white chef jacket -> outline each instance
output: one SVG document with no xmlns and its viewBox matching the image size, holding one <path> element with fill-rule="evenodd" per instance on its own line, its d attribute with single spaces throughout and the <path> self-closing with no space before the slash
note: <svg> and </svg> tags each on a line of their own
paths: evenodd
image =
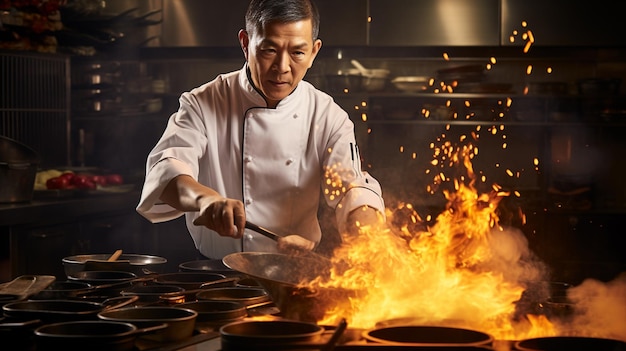
<svg viewBox="0 0 626 351">
<path fill-rule="evenodd" d="M 348 213 L 352 210 L 364 205 L 372 206 L 384 215 L 384 204 L 379 183 L 366 172 L 361 171 L 360 158 L 354 135 L 354 127 L 346 112 L 339 107 L 330 96 L 316 89 L 306 81 L 302 81 L 292 93 L 281 101 L 276 108 L 268 108 L 264 99 L 251 83 L 246 64 L 241 70 L 220 75 L 214 80 L 181 95 L 179 110 L 171 116 L 161 138 L 148 156 L 146 176 L 137 212 L 154 223 L 175 219 L 184 214 L 161 201 L 159 197 L 169 181 L 179 175 L 188 175 L 226 197 L 243 200 L 248 220 L 283 235 L 298 234 L 318 244 L 321 237 L 321 231 L 317 216 L 321 190 L 328 205 L 334 208 L 339 229 L 344 231 Z M 185 213 L 187 227 L 198 250 L 205 256 L 218 259 L 230 253 L 245 251 L 276 252 L 276 242 L 247 229 L 242 240 L 221 236 L 206 227 L 193 225 L 200 212 Z"/>
</svg>

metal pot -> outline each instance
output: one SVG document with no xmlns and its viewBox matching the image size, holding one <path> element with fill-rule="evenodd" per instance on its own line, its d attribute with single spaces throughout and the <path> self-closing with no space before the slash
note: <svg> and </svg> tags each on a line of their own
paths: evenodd
<svg viewBox="0 0 626 351">
<path fill-rule="evenodd" d="M 148 303 L 159 302 L 163 298 L 168 296 L 177 297 L 181 296 L 185 290 L 181 287 L 174 285 L 139 285 L 126 290 L 123 290 L 119 293 L 123 296 L 136 296 L 139 298 L 138 303 Z"/>
<path fill-rule="evenodd" d="M 97 321 L 82 321 L 64 322 L 45 325 L 38 328 L 34 331 L 37 350 L 78 350 L 82 349 L 96 351 L 127 351 L 134 350 L 136 338 L 141 335 L 158 331 L 166 328 L 168 324 L 162 324 L 144 328 L 138 328 L 133 324 L 121 322 L 105 321 L 95 320 Z"/>
<path fill-rule="evenodd" d="M 204 301 L 198 301 L 186 302 L 178 306 L 196 311 L 198 313 L 197 322 L 213 322 L 217 321 L 221 322 L 228 321 L 233 321 L 241 319 L 248 315 L 247 310 L 245 305 L 241 303 L 232 301 L 213 301 L 208 300 Z"/>
<path fill-rule="evenodd" d="M 331 94 L 340 94 L 361 92 L 363 89 L 363 77 L 358 71 L 354 70 L 347 71 L 341 71 L 335 74 L 326 75 L 326 87 Z"/>
<path fill-rule="evenodd" d="M 373 329 L 364 332 L 363 337 L 368 341 L 377 343 L 394 345 L 411 346 L 435 346 L 439 347 L 446 346 L 484 346 L 489 345 L 494 341 L 491 335 L 478 331 L 460 328 L 445 327 L 439 326 L 425 326 L 405 325 L 403 326 L 396 326 Z"/>
<path fill-rule="evenodd" d="M 277 321 L 243 321 L 226 324 L 220 328 L 221 340 L 221 350 L 225 351 L 236 350 L 261 350 L 282 349 L 290 344 L 305 343 L 315 343 L 320 341 L 321 337 L 324 332 L 324 328 L 313 323 L 294 321 L 281 320 Z"/>
<path fill-rule="evenodd" d="M 195 324 L 198 314 L 196 311 L 190 309 L 175 307 L 165 307 L 145 306 L 143 307 L 135 307 L 109 310 L 98 313 L 98 318 L 102 320 L 124 322 L 131 323 L 139 327 L 145 327 L 156 324 L 163 323 L 167 323 L 168 327 L 156 333 L 141 337 L 149 340 L 161 342 L 179 341 L 191 337 L 193 333 Z"/>
<path fill-rule="evenodd" d="M 68 276 L 68 279 L 75 281 L 85 282 L 93 285 L 116 284 L 114 285 L 120 284 L 129 283 L 138 278 L 137 275 L 131 272 L 121 271 L 82 271 L 74 274 L 75 275 Z"/>
<path fill-rule="evenodd" d="M 40 157 L 33 149 L 15 140 L 0 135 L 0 203 L 10 203 L 27 202 L 32 200 L 37 169 L 40 162 Z"/>
<path fill-rule="evenodd" d="M 207 272 L 225 275 L 226 276 L 238 276 L 242 274 L 226 266 L 221 259 L 216 259 L 212 260 L 197 260 L 180 263 L 178 267 L 181 272 Z"/>
<path fill-rule="evenodd" d="M 86 282 L 74 281 L 56 281 L 30 298 L 33 299 L 40 300 L 57 299 L 79 298 L 96 290 L 94 286 Z"/>
<path fill-rule="evenodd" d="M 4 315 L 8 317 L 18 318 L 31 320 L 38 319 L 45 323 L 50 323 L 81 320 L 97 319 L 98 313 L 123 307 L 137 301 L 138 297 L 115 297 L 107 299 L 101 303 L 87 301 L 71 300 L 34 300 L 20 301 L 7 304 L 2 307 Z"/>
<path fill-rule="evenodd" d="M 264 289 L 260 288 L 229 287 L 231 288 L 222 288 L 208 289 L 197 293 L 196 298 L 201 301 L 207 300 L 210 301 L 226 301 L 237 302 L 247 306 L 257 305 L 271 301 L 270 297 Z"/>
<path fill-rule="evenodd" d="M 515 344 L 515 349 L 523 351 L 550 351 L 573 350 L 615 351 L 626 351 L 626 342 L 618 340 L 600 338 L 588 337 L 560 336 L 553 337 L 547 337 L 528 339 L 517 341 Z"/>
<path fill-rule="evenodd" d="M 88 270 L 117 271 L 124 271 L 131 272 L 139 276 L 149 273 L 160 272 L 163 266 L 167 261 L 165 258 L 158 256 L 138 254 L 123 254 L 115 261 L 111 262 L 106 260 L 112 255 L 109 253 L 107 254 L 84 254 L 65 257 L 62 260 L 66 276 L 70 276 L 74 275 L 78 272 Z"/>
</svg>

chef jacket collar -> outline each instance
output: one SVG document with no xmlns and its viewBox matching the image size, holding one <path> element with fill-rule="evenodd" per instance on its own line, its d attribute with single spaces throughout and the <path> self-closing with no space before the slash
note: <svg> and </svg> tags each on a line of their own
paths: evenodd
<svg viewBox="0 0 626 351">
<path fill-rule="evenodd" d="M 244 64 L 243 71 L 246 74 L 240 74 L 240 80 L 244 88 L 249 92 L 253 94 L 255 92 L 260 95 L 265 106 L 262 107 L 267 108 L 267 101 L 262 91 L 255 86 L 252 78 L 248 63 L 247 62 Z M 301 81 L 300 81 L 294 90 L 286 97 L 279 102 L 276 107 L 277 108 L 282 104 L 288 103 L 288 101 L 293 99 L 294 93 L 300 85 Z"/>
</svg>

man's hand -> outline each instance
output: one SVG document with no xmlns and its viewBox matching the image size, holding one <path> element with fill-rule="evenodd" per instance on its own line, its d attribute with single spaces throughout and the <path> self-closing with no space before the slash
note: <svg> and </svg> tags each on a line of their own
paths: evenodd
<svg viewBox="0 0 626 351">
<path fill-rule="evenodd" d="M 241 238 L 243 234 L 243 228 L 242 221 L 245 222 L 245 210 L 242 202 L 238 200 L 221 197 L 210 197 L 201 201 L 204 203 L 201 207 L 199 217 L 192 221 L 194 225 L 204 226 L 215 231 L 222 236 L 237 238 Z"/>
<path fill-rule="evenodd" d="M 177 209 L 184 212 L 199 212 L 199 216 L 194 220 L 193 225 L 204 226 L 215 231 L 221 236 L 237 238 L 241 238 L 243 235 L 246 216 L 244 206 L 242 202 L 238 200 L 223 197 L 213 189 L 205 186 L 199 183 L 189 175 L 181 175 L 172 179 L 165 188 L 160 198 L 164 202 Z"/>
</svg>

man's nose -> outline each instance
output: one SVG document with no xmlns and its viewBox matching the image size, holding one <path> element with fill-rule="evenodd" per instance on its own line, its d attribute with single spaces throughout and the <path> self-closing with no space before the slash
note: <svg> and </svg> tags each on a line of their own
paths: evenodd
<svg viewBox="0 0 626 351">
<path fill-rule="evenodd" d="M 290 57 L 288 53 L 282 53 L 278 55 L 277 54 L 276 59 L 274 65 L 276 70 L 280 73 L 285 73 L 289 71 L 290 69 Z"/>
</svg>

